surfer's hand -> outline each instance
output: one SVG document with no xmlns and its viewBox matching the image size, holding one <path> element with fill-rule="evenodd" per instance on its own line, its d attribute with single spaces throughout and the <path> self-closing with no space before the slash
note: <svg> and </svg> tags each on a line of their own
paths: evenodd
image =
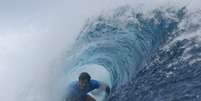
<svg viewBox="0 0 201 101">
<path fill-rule="evenodd" d="M 107 95 L 111 94 L 110 93 L 110 88 L 111 87 L 107 86 L 105 92 L 106 90 Z"/>
</svg>

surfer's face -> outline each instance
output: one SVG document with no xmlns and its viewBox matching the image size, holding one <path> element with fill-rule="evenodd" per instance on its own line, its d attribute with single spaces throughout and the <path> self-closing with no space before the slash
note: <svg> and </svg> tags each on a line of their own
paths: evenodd
<svg viewBox="0 0 201 101">
<path fill-rule="evenodd" d="M 89 83 L 87 79 L 82 79 L 84 80 L 79 80 L 79 85 L 81 89 L 85 89 L 88 85 Z"/>
</svg>

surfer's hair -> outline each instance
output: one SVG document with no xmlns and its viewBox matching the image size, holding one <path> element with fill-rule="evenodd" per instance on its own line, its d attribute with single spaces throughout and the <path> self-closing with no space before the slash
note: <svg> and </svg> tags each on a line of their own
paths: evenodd
<svg viewBox="0 0 201 101">
<path fill-rule="evenodd" d="M 82 72 L 81 74 L 80 72 L 79 79 L 80 80 L 85 80 L 85 79 L 89 81 L 90 81 L 91 77 L 87 72 Z"/>
</svg>

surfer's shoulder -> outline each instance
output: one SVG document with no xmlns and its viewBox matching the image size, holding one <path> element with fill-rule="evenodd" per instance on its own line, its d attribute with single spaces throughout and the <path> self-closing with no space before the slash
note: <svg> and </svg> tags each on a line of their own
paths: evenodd
<svg viewBox="0 0 201 101">
<path fill-rule="evenodd" d="M 95 88 L 99 88 L 101 84 L 100 81 L 92 79 L 90 81 L 91 86 Z"/>
</svg>

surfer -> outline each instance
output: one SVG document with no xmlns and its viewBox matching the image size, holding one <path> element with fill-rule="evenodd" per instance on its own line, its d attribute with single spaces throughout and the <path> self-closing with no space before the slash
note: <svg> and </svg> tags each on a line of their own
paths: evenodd
<svg viewBox="0 0 201 101">
<path fill-rule="evenodd" d="M 91 76 L 86 72 L 82 72 L 81 74 L 80 72 L 79 79 L 80 80 L 72 82 L 69 86 L 69 90 L 68 88 L 69 91 L 67 101 L 96 101 L 95 98 L 94 98 L 88 94 L 90 92 L 95 89 L 99 89 L 99 88 L 104 90 L 108 96 L 110 93 L 110 87 L 106 84 L 97 80 L 95 80 L 91 79 Z"/>
</svg>

